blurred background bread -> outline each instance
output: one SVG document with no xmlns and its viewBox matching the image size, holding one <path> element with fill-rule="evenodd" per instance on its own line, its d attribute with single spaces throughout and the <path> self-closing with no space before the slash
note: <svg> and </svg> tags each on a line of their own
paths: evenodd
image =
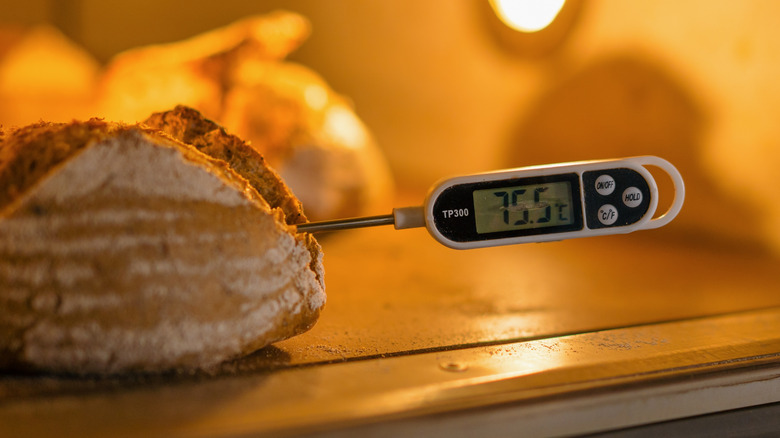
<svg viewBox="0 0 780 438">
<path fill-rule="evenodd" d="M 393 181 L 386 160 L 370 132 L 353 110 L 349 101 L 333 91 L 323 79 L 312 70 L 300 64 L 284 61 L 285 57 L 305 40 L 309 33 L 309 21 L 297 14 L 278 11 L 241 20 L 182 41 L 134 48 L 115 55 L 103 68 L 78 45 L 48 26 L 18 31 L 18 38 L 9 38 L 8 48 L 0 62 L 0 94 L 6 113 L 0 113 L 0 122 L 11 125 L 30 123 L 39 119 L 65 121 L 90 115 L 127 123 L 143 121 L 152 113 L 183 105 L 195 108 L 246 140 L 276 168 L 302 201 L 310 218 L 322 220 L 359 215 L 392 208 Z"/>
</svg>

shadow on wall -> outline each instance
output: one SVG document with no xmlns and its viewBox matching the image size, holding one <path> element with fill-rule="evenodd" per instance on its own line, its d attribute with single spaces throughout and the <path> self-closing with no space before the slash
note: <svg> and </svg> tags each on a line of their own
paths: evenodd
<svg viewBox="0 0 780 438">
<path fill-rule="evenodd" d="M 719 191 L 704 163 L 702 135 L 706 127 L 706 112 L 675 78 L 647 59 L 627 54 L 620 54 L 596 61 L 568 78 L 552 86 L 518 121 L 519 129 L 511 135 L 505 158 L 506 165 L 512 167 L 555 162 L 641 155 L 656 155 L 667 159 L 679 169 L 685 180 L 687 193 L 685 206 L 673 226 L 693 238 L 703 239 L 724 238 L 746 243 L 758 243 L 760 238 L 757 234 L 760 227 L 749 207 Z M 730 227 L 724 217 L 724 204 L 731 211 L 741 211 L 740 227 Z M 660 181 L 662 194 L 671 191 L 671 182 Z M 669 204 L 660 199 L 659 209 Z"/>
</svg>

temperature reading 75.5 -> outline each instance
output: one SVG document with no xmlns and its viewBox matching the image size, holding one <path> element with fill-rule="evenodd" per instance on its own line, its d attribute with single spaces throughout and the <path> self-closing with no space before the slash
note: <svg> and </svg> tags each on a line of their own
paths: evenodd
<svg viewBox="0 0 780 438">
<path fill-rule="evenodd" d="M 495 232 L 520 229 L 538 228 L 571 224 L 573 220 L 572 205 L 574 197 L 571 188 L 571 183 L 567 181 L 549 183 L 475 190 L 473 194 L 475 215 L 477 232 L 481 234 Z"/>
</svg>

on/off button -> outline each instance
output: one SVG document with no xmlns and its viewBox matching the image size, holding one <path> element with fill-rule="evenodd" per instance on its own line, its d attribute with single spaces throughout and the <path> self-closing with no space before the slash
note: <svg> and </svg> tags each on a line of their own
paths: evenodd
<svg viewBox="0 0 780 438">
<path fill-rule="evenodd" d="M 614 192 L 615 186 L 615 181 L 613 177 L 607 174 L 602 174 L 596 179 L 595 184 L 595 188 L 598 193 L 603 196 L 609 195 Z"/>
</svg>

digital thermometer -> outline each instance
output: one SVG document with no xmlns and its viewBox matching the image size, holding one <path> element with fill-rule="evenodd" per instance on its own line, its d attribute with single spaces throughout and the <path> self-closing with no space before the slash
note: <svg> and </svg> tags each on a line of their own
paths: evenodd
<svg viewBox="0 0 780 438">
<path fill-rule="evenodd" d="M 663 226 L 676 217 L 682 207 L 685 191 L 681 175 L 671 163 L 658 157 L 643 156 L 623 159 L 579 162 L 520 168 L 451 178 L 441 181 L 432 188 L 421 207 L 397 208 L 389 215 L 302 224 L 297 226 L 300 232 L 314 232 L 393 224 L 396 229 L 426 227 L 431 235 L 442 244 L 455 249 L 465 249 L 533 242 L 553 241 L 581 237 L 626 233 Z M 647 166 L 659 167 L 670 176 L 675 186 L 674 201 L 668 211 L 660 217 L 653 218 L 658 204 L 658 187 Z"/>
</svg>

